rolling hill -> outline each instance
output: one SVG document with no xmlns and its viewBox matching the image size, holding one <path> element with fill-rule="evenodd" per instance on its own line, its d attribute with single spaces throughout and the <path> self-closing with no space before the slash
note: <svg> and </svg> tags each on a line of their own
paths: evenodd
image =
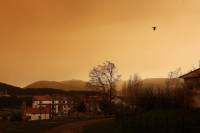
<svg viewBox="0 0 200 133">
<path fill-rule="evenodd" d="M 91 90 L 86 86 L 87 82 L 86 81 L 78 80 L 66 80 L 68 81 L 63 81 L 59 82 L 55 81 L 38 81 L 31 84 L 25 87 L 26 88 L 50 88 L 63 90 L 68 91 L 74 90 L 73 91 L 77 90 L 78 91 L 87 90 Z M 167 78 L 148 78 L 143 80 L 143 87 L 147 88 L 151 87 L 156 88 L 164 88 L 167 80 Z M 121 90 L 121 89 L 123 85 L 126 81 L 122 80 L 119 80 L 117 84 L 117 90 Z"/>
<path fill-rule="evenodd" d="M 143 82 L 143 87 L 146 88 L 150 88 L 148 87 L 155 88 L 165 88 L 166 86 L 167 78 L 146 78 L 148 79 L 144 79 Z"/>
<path fill-rule="evenodd" d="M 86 85 L 87 83 L 87 82 L 80 80 L 66 80 L 68 81 L 63 81 L 59 82 L 55 81 L 38 81 L 31 84 L 25 87 L 26 88 L 50 88 L 63 90 L 68 91 L 74 90 L 73 91 L 77 90 L 78 91 L 89 90 Z"/>
<path fill-rule="evenodd" d="M 86 86 L 87 82 L 86 81 L 78 80 L 66 80 L 68 81 L 63 81 L 59 82 L 55 81 L 38 81 L 31 84 L 23 88 L 18 87 L 3 83 L 0 82 L 0 92 L 2 92 L 2 91 L 7 93 L 10 95 L 19 95 L 28 94 L 32 95 L 47 94 L 53 94 L 58 93 L 60 94 L 69 93 L 69 95 L 79 93 L 79 92 L 81 93 L 93 91 L 95 90 L 90 89 Z M 165 88 L 167 78 L 149 78 L 143 80 L 143 87 L 146 88 Z M 117 90 L 120 94 L 123 84 L 127 81 L 122 80 L 120 80 L 117 84 Z"/>
</svg>

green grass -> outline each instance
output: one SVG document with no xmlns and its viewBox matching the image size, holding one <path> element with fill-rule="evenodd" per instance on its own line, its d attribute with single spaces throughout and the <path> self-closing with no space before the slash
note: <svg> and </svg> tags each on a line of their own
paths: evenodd
<svg viewBox="0 0 200 133">
<path fill-rule="evenodd" d="M 110 120 L 101 122 L 88 126 L 84 128 L 83 133 L 199 133 L 200 131 L 200 111 L 198 110 L 192 110 L 188 111 L 180 110 L 153 110 L 155 111 L 151 111 L 140 114 L 135 114 L 134 116 L 124 117 L 124 119 L 116 120 Z"/>
</svg>

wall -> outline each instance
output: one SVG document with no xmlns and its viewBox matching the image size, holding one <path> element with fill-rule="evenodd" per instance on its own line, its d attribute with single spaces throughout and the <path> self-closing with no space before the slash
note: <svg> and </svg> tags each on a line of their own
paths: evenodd
<svg viewBox="0 0 200 133">
<path fill-rule="evenodd" d="M 45 120 L 50 119 L 50 115 L 48 114 L 26 114 L 27 117 L 30 117 L 30 120 Z"/>
</svg>

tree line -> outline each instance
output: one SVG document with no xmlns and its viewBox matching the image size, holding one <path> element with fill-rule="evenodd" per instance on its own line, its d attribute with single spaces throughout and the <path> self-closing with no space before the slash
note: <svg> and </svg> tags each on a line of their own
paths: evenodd
<svg viewBox="0 0 200 133">
<path fill-rule="evenodd" d="M 121 98 L 124 102 L 122 106 L 127 108 L 126 112 L 127 111 L 133 112 L 137 110 L 148 110 L 155 109 L 178 108 L 189 108 L 191 105 L 192 99 L 192 95 L 189 89 L 188 89 L 184 86 L 183 82 L 180 81 L 179 77 L 181 74 L 181 69 L 179 68 L 174 71 L 170 72 L 168 76 L 168 79 L 166 80 L 165 87 L 161 88 L 155 88 L 151 87 L 145 88 L 143 86 L 143 82 L 139 75 L 137 74 L 132 75 L 134 76 L 130 76 L 129 80 L 125 82 L 122 88 L 122 94 Z M 89 82 L 89 86 L 96 90 L 100 91 L 102 94 L 102 102 L 99 104 L 102 105 L 103 112 L 112 112 L 118 110 L 120 109 L 115 107 L 117 106 L 113 104 L 112 100 L 116 97 L 117 97 L 116 88 L 116 84 L 120 79 L 121 75 L 118 74 L 118 72 L 117 68 L 115 64 L 109 61 L 107 61 L 102 64 L 95 67 L 90 71 L 89 76 L 90 80 Z"/>
</svg>

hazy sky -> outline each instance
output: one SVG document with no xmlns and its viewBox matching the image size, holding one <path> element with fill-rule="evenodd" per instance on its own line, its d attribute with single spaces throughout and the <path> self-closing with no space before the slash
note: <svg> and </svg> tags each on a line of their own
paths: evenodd
<svg viewBox="0 0 200 133">
<path fill-rule="evenodd" d="M 142 78 L 157 77 L 166 77 L 168 72 L 182 66 L 183 72 L 189 71 L 193 66 L 197 67 L 200 53 L 200 0 L 0 0 L 0 58 L 1 62 L 0 67 L 0 81 L 20 86 L 26 85 L 34 81 L 41 80 L 55 80 L 59 81 L 71 79 L 77 79 L 88 80 L 88 72 L 94 66 L 101 63 L 107 59 L 117 64 L 116 65 L 125 80 L 130 74 L 139 73 Z M 152 30 L 152 26 L 158 26 L 157 32 Z"/>
</svg>

